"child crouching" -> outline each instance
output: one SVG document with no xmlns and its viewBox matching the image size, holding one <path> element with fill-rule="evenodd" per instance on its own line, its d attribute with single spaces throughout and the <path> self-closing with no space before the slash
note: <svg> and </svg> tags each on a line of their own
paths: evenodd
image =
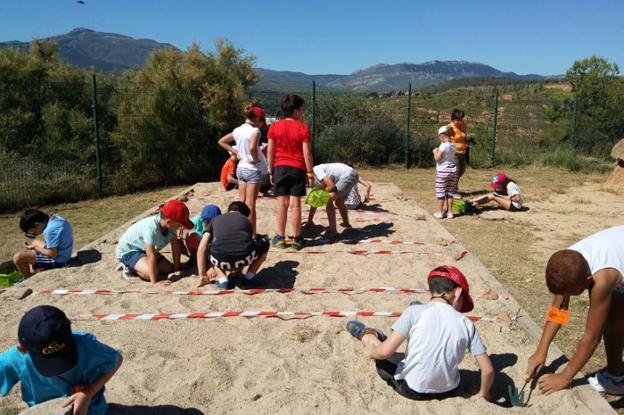
<svg viewBox="0 0 624 415">
<path fill-rule="evenodd" d="M 406 309 L 392 327 L 393 331 L 388 338 L 379 330 L 368 328 L 361 322 L 351 321 L 347 323 L 347 330 L 355 337 L 361 340 L 366 354 L 376 360 L 378 374 L 403 397 L 416 400 L 439 399 L 456 395 L 460 380 L 459 366 L 467 349 L 473 355 L 481 371 L 481 385 L 478 396 L 486 400 L 490 400 L 490 391 L 494 378 L 494 369 L 473 323 L 460 313 L 471 311 L 473 306 L 466 277 L 456 268 L 445 264 L 432 270 L 428 275 L 429 295 L 430 303 L 423 305 L 412 305 Z M 407 338 L 408 343 L 404 359 L 397 365 L 387 360 Z"/>
</svg>

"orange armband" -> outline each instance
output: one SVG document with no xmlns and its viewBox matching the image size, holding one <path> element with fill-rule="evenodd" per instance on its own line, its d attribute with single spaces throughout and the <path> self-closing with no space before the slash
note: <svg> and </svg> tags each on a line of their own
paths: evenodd
<svg viewBox="0 0 624 415">
<path fill-rule="evenodd" d="M 569 310 L 559 309 L 551 306 L 548 310 L 546 319 L 547 321 L 562 325 L 566 325 L 569 321 Z"/>
</svg>

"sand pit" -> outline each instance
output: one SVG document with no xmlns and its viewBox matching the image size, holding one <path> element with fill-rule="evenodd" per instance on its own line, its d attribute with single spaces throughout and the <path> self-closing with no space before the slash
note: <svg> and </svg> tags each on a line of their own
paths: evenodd
<svg viewBox="0 0 624 415">
<path fill-rule="evenodd" d="M 458 266 L 468 277 L 477 303 L 471 315 L 488 318 L 475 323 L 498 371 L 493 392 L 494 404 L 470 399 L 479 389 L 479 375 L 473 359 L 468 355 L 462 365 L 461 390 L 465 396 L 441 401 L 415 402 L 400 397 L 376 375 L 373 362 L 361 354 L 361 346 L 343 329 L 349 318 L 326 317 L 292 318 L 239 317 L 156 321 L 74 321 L 74 329 L 91 332 L 124 354 L 124 364 L 106 388 L 112 413 L 173 413 L 292 414 L 321 413 L 349 414 L 374 413 L 446 413 L 459 411 L 465 414 L 497 413 L 510 406 L 507 391 L 509 385 L 522 386 L 525 361 L 535 348 L 535 324 L 522 315 L 517 322 L 508 320 L 518 306 L 472 254 L 464 250 L 435 220 L 412 201 L 405 200 L 396 185 L 376 183 L 373 210 L 350 213 L 355 229 L 347 232 L 344 237 L 355 240 L 368 239 L 369 243 L 311 246 L 298 253 L 270 250 L 266 265 L 257 277 L 269 287 L 324 288 L 424 287 L 426 273 L 437 264 L 448 263 Z M 115 269 L 115 242 L 126 227 L 120 228 L 89 247 L 83 265 L 45 272 L 1 294 L 2 336 L 0 347 L 13 345 L 20 316 L 36 304 L 54 304 L 71 316 L 119 313 L 199 313 L 248 310 L 277 311 L 402 311 L 411 300 L 426 300 L 426 294 L 395 291 L 365 292 L 278 293 L 211 295 L 166 295 L 165 290 L 188 291 L 196 289 L 197 276 L 180 279 L 167 288 L 158 288 L 137 279 L 125 281 Z M 515 413 L 584 414 L 613 411 L 604 400 L 585 384 L 549 397 L 533 392 L 529 408 L 511 409 Z M 217 183 L 195 185 L 186 202 L 194 214 L 206 203 L 216 203 L 223 209 L 237 195 L 223 192 Z M 140 291 L 105 295 L 45 296 L 37 293 L 48 288 L 112 289 Z M 258 201 L 258 231 L 273 235 L 275 199 L 265 198 Z M 367 323 L 389 332 L 394 317 L 358 317 Z M 2 403 L 22 407 L 18 388 Z M 27 286 L 36 293 L 20 300 L 15 296 Z M 548 359 L 561 363 L 561 354 L 555 346 Z M 314 227 L 305 235 L 311 238 L 319 237 L 320 227 Z M 326 224 L 325 211 L 317 212 L 316 223 Z"/>
</svg>

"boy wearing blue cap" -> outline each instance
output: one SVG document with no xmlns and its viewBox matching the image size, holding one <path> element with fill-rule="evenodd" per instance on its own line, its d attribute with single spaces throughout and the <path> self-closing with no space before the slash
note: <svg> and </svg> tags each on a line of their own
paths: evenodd
<svg viewBox="0 0 624 415">
<path fill-rule="evenodd" d="M 197 256 L 197 252 L 202 235 L 210 223 L 210 221 L 220 215 L 221 215 L 221 209 L 216 205 L 210 204 L 203 207 L 199 215 L 194 216 L 190 219 L 193 224 L 193 229 L 189 231 L 181 229 L 182 232 L 180 238 L 183 243 L 182 246 L 183 250 L 182 253 L 190 258 L 191 264 L 193 264 Z"/>
<path fill-rule="evenodd" d="M 33 308 L 22 317 L 18 330 L 18 345 L 0 354 L 0 394 L 5 397 L 16 383 L 21 382 L 22 399 L 31 406 L 56 398 L 68 396 L 62 407 L 73 406 L 73 414 L 101 415 L 107 412 L 107 405 L 104 395 L 104 386 L 116 372 L 122 363 L 122 357 L 119 352 L 97 341 L 94 335 L 72 331 L 70 323 L 63 311 L 53 306 L 44 305 Z"/>
</svg>

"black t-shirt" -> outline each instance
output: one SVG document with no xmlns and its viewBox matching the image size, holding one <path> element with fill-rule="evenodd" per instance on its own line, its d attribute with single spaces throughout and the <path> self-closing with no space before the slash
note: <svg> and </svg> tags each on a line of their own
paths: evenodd
<svg viewBox="0 0 624 415">
<path fill-rule="evenodd" d="M 217 256 L 236 257 L 245 257 L 253 250 L 252 228 L 251 224 L 247 217 L 238 212 L 228 212 L 213 219 L 210 223 L 207 230 L 211 235 L 211 255 Z"/>
</svg>

